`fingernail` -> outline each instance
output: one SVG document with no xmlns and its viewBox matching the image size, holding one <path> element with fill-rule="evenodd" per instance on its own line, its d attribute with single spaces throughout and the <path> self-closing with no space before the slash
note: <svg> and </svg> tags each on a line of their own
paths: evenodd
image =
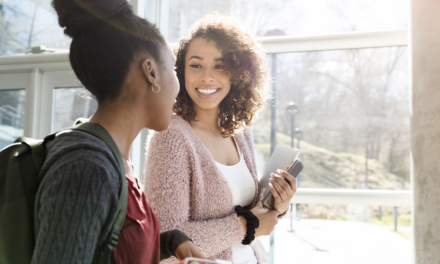
<svg viewBox="0 0 440 264">
<path fill-rule="evenodd" d="M 270 178 L 269 181 L 272 182 L 275 180 L 272 178 Z"/>
<path fill-rule="evenodd" d="M 268 184 L 271 189 L 273 188 L 273 185 L 270 183 Z"/>
<path fill-rule="evenodd" d="M 277 172 L 281 174 L 284 174 L 285 172 L 283 170 L 277 169 Z"/>
</svg>

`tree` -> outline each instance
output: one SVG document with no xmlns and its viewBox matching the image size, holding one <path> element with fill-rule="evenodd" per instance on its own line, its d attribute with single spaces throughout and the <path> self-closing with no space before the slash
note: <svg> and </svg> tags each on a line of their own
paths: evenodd
<svg viewBox="0 0 440 264">
<path fill-rule="evenodd" d="M 17 0 L 4 2 L 0 14 L 0 55 L 23 53 L 29 52 L 32 46 L 44 44 L 52 48 L 67 48 L 70 43 L 70 39 L 63 35 L 63 31 L 59 26 L 57 16 L 54 9 L 50 5 L 50 1 L 46 0 Z"/>
</svg>

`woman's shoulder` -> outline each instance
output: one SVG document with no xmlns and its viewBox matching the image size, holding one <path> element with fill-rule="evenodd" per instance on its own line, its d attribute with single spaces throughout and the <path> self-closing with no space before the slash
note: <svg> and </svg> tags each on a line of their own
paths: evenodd
<svg viewBox="0 0 440 264">
<path fill-rule="evenodd" d="M 171 117 L 171 121 L 168 129 L 188 130 L 192 130 L 192 129 L 189 123 L 181 117 L 176 115 L 173 115 L 172 119 Z"/>
<path fill-rule="evenodd" d="M 243 129 L 235 135 L 236 139 L 242 139 L 247 143 L 251 143 L 253 142 L 252 129 L 250 127 L 246 126 L 245 125 L 244 129 Z"/>
<path fill-rule="evenodd" d="M 179 116 L 172 116 L 169 127 L 163 131 L 154 131 L 149 135 L 148 140 L 148 144 L 155 142 L 160 142 L 160 144 L 167 144 L 181 142 L 191 142 L 191 137 L 194 133 L 189 123 Z"/>
</svg>

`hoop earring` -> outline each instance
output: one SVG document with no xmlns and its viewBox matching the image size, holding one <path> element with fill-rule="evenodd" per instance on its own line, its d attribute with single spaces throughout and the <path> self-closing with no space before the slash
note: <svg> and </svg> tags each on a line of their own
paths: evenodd
<svg viewBox="0 0 440 264">
<path fill-rule="evenodd" d="M 151 88 L 154 93 L 159 93 L 161 89 L 161 87 L 157 84 L 153 85 L 151 85 Z M 156 92 L 155 87 L 159 88 L 158 89 Z"/>
</svg>

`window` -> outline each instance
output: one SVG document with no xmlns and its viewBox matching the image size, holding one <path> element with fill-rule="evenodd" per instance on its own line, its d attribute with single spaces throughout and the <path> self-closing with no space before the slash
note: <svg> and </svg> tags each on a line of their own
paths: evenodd
<svg viewBox="0 0 440 264">
<path fill-rule="evenodd" d="M 16 90 L 0 90 L 0 149 L 2 149 L 6 146 L 12 143 L 19 137 L 23 136 L 24 113 L 25 93 L 25 89 L 18 89 Z"/>
<path fill-rule="evenodd" d="M 290 228 L 290 215 L 282 219 L 275 232 L 274 263 L 291 263 L 293 253 L 297 262 L 312 263 L 409 263 L 411 259 L 410 232 L 410 194 L 409 167 L 408 54 L 405 37 L 408 21 L 408 2 L 400 0 L 331 0 L 276 0 L 227 0 L 223 1 L 203 0 L 136 0 L 138 14 L 157 24 L 169 43 L 176 43 L 187 34 L 191 26 L 197 19 L 215 11 L 228 13 L 240 21 L 253 35 L 260 37 L 268 54 L 266 59 L 269 69 L 273 74 L 276 91 L 276 145 L 291 146 L 291 116 L 285 111 L 290 102 L 295 102 L 301 109 L 294 117 L 294 146 L 300 148 L 305 170 L 299 181 L 300 189 L 294 197 L 298 214 L 293 214 L 293 227 L 295 233 L 287 232 Z M 23 59 L 17 64 L 13 58 L 0 58 L 1 72 L 7 75 L 14 71 L 21 72 L 32 69 L 30 90 L 0 90 L 0 106 L 11 105 L 16 108 L 17 119 L 23 116 L 24 95 L 33 100 L 30 109 L 38 118 L 35 124 L 28 125 L 29 131 L 41 138 L 51 131 L 39 128 L 49 128 L 53 131 L 70 126 L 77 117 L 90 117 L 97 108 L 96 100 L 84 98 L 84 90 L 73 76 L 66 54 L 55 57 L 48 56 L 40 61 Z M 68 48 L 71 40 L 63 34 L 49 0 L 0 0 L 0 55 L 28 52 L 30 47 L 42 44 L 52 48 Z M 253 125 L 258 166 L 262 169 L 270 154 L 271 102 Z M 23 126 L 8 117 L 1 124 L 0 139 L 14 140 L 23 134 Z M 132 158 L 140 179 L 142 179 L 143 148 L 147 133 L 143 132 L 133 144 Z M 392 232 L 394 206 L 398 206 L 398 233 Z M 278 33 L 285 34 L 287 38 L 264 38 L 271 29 L 278 29 Z M 262 241 L 269 252 L 269 236 Z M 352 203 L 363 198 L 363 205 Z M 6 100 L 5 93 L 15 94 Z M 21 84 L 5 89 L 25 87 Z M 18 132 L 11 137 L 6 131 Z"/>
<path fill-rule="evenodd" d="M 389 30 L 407 28 L 407 21 L 408 5 L 405 1 L 397 0 L 374 0 L 370 1 L 354 0 L 335 0 L 331 1 L 321 0 L 304 1 L 294 0 L 280 0 L 276 1 L 264 0 L 233 0 L 221 1 L 207 0 L 203 1 L 191 0 L 169 0 L 169 17 L 166 25 L 168 32 L 162 30 L 170 43 L 176 43 L 187 34 L 192 24 L 205 15 L 216 11 L 229 14 L 238 19 L 256 36 L 264 36 L 270 29 L 279 29 L 287 35 L 317 35 L 347 32 L 357 32 Z"/>
<path fill-rule="evenodd" d="M 272 71 L 276 78 L 274 85 L 276 89 L 276 137 L 278 146 L 290 146 L 292 133 L 291 125 L 293 120 L 296 131 L 293 135 L 295 139 L 294 146 L 300 148 L 305 169 L 299 180 L 299 186 L 307 188 L 319 188 L 405 190 L 410 189 L 409 174 L 409 124 L 408 65 L 406 47 L 388 47 L 382 48 L 272 54 L 267 56 L 268 65 L 273 65 L 272 60 L 276 60 L 275 67 Z M 270 107 L 266 107 L 254 126 L 255 147 L 258 153 L 261 168 L 270 156 L 270 136 L 271 122 Z M 292 118 L 286 111 L 289 102 L 295 102 L 301 111 Z"/>
<path fill-rule="evenodd" d="M 87 118 L 91 116 L 96 112 L 97 108 L 97 101 L 91 98 L 90 94 L 85 88 L 81 87 L 77 87 L 73 88 L 56 88 L 54 91 L 54 106 L 52 131 L 54 132 L 73 125 L 76 119 L 83 117 Z"/>
<path fill-rule="evenodd" d="M 63 34 L 63 30 L 58 23 L 58 18 L 54 9 L 51 6 L 51 0 L 16 0 L 10 1 L 4 0 L 0 0 L 0 55 L 7 55 L 19 53 L 26 53 L 30 51 L 31 47 L 43 45 L 49 48 L 66 49 L 70 46 L 70 39 Z"/>
</svg>

